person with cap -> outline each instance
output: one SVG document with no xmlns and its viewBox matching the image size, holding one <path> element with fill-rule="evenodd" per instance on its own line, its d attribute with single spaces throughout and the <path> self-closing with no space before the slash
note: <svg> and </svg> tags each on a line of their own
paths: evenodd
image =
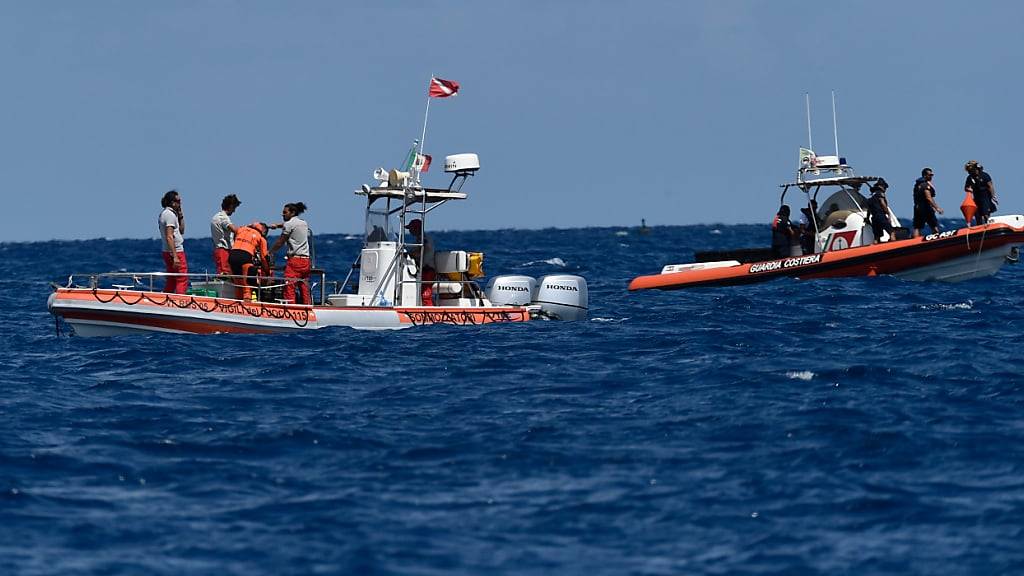
<svg viewBox="0 0 1024 576">
<path fill-rule="evenodd" d="M 868 200 L 868 219 L 872 229 L 874 238 L 873 244 L 883 242 L 882 237 L 883 233 L 888 233 L 888 241 L 894 239 L 894 231 L 889 218 L 889 207 L 887 202 L 886 193 L 888 186 L 887 182 L 880 177 L 871 188 L 872 195 Z"/>
<path fill-rule="evenodd" d="M 287 261 L 284 274 L 286 284 L 283 293 L 283 297 L 287 302 L 296 303 L 296 285 L 298 285 L 302 298 L 302 303 L 308 305 L 312 304 L 309 283 L 309 278 L 311 269 L 310 250 L 310 232 L 308 223 L 297 217 L 306 210 L 306 205 L 300 202 L 286 204 L 282 210 L 283 223 L 273 225 L 282 229 L 282 233 L 274 243 L 270 250 L 273 255 L 283 245 L 287 243 L 286 257 Z"/>
<path fill-rule="evenodd" d="M 977 207 L 974 218 L 977 226 L 988 222 L 989 217 L 995 210 L 997 199 L 994 184 L 990 176 L 976 160 L 970 160 L 965 165 L 965 170 L 968 174 L 965 184 L 965 192 L 971 193 Z"/>
<path fill-rule="evenodd" d="M 424 233 L 422 227 L 422 221 L 418 219 L 413 219 L 406 225 L 406 229 L 416 238 L 416 243 L 421 246 L 414 246 L 409 253 L 421 271 L 421 303 L 425 306 L 433 305 L 433 282 L 436 278 L 434 258 L 434 247 L 431 237 Z"/>
<path fill-rule="evenodd" d="M 230 217 L 241 203 L 235 194 L 229 194 L 222 199 L 221 210 L 214 215 L 211 220 L 211 234 L 213 246 L 213 258 L 217 274 L 230 274 L 229 253 L 231 249 L 235 235 L 239 228 L 231 222 Z"/>
<path fill-rule="evenodd" d="M 789 206 L 784 204 L 780 208 L 775 217 L 771 225 L 772 233 L 772 251 L 773 257 L 778 258 L 786 257 L 790 255 L 791 246 L 796 233 L 790 220 L 791 210 Z"/>
<path fill-rule="evenodd" d="M 938 233 L 940 230 L 935 213 L 942 214 L 943 210 L 935 201 L 936 192 L 932 181 L 934 174 L 933 169 L 925 167 L 921 172 L 922 176 L 916 180 L 913 191 L 914 209 L 912 237 L 919 237 L 926 223 L 931 229 L 933 233 Z"/>
<path fill-rule="evenodd" d="M 800 225 L 800 243 L 803 254 L 813 254 L 815 251 L 815 243 L 820 226 L 817 216 L 818 206 L 815 199 L 811 199 L 806 207 L 799 209 L 804 216 Z"/>
<path fill-rule="evenodd" d="M 240 291 L 240 298 L 248 301 L 251 297 L 251 287 L 258 286 L 258 272 L 262 271 L 264 275 L 269 275 L 272 267 L 267 249 L 266 237 L 269 228 L 267 224 L 260 222 L 255 222 L 237 229 L 229 255 L 229 265 L 237 283 L 241 282 L 244 286 Z"/>
<path fill-rule="evenodd" d="M 165 263 L 165 269 L 168 274 L 163 292 L 184 294 L 188 287 L 188 269 L 187 262 L 183 248 L 183 237 L 185 226 L 180 194 L 175 190 L 170 190 L 163 195 L 161 202 L 163 208 L 158 218 L 158 228 L 163 247 L 162 255 Z"/>
</svg>

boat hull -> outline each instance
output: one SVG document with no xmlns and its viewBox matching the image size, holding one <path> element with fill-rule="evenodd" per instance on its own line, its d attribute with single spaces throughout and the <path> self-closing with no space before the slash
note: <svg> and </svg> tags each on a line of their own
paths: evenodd
<svg viewBox="0 0 1024 576">
<path fill-rule="evenodd" d="M 50 312 L 67 323 L 79 336 L 111 336 L 154 332 L 203 334 L 220 333 L 276 333 L 305 331 L 337 326 L 371 330 L 400 329 L 429 324 L 473 325 L 530 321 L 531 317 L 528 307 L 339 307 L 253 302 L 205 296 L 169 294 L 136 290 L 73 288 L 60 288 L 49 297 L 48 306 Z"/>
<path fill-rule="evenodd" d="M 637 277 L 629 285 L 630 290 L 656 289 L 669 290 L 705 286 L 723 286 L 756 283 L 782 277 L 794 277 L 802 279 L 889 275 L 911 280 L 961 281 L 995 274 L 1004 263 L 1012 250 L 1024 243 L 1024 228 L 1001 223 L 991 223 L 985 225 L 948 231 L 922 237 L 801 256 L 718 267 L 708 267 Z"/>
</svg>

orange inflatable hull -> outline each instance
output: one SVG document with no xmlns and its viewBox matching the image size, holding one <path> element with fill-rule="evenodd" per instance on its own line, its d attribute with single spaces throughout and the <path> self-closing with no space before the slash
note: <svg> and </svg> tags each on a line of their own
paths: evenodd
<svg viewBox="0 0 1024 576">
<path fill-rule="evenodd" d="M 669 290 L 705 286 L 723 286 L 755 283 L 782 277 L 817 278 L 866 276 L 900 273 L 998 249 L 1009 250 L 1008 246 L 1024 244 L 1024 227 L 1018 228 L 1002 223 L 991 223 L 984 225 L 947 231 L 920 237 L 840 250 L 723 267 L 687 270 L 664 274 L 640 276 L 630 281 L 629 290 L 659 289 Z"/>
</svg>

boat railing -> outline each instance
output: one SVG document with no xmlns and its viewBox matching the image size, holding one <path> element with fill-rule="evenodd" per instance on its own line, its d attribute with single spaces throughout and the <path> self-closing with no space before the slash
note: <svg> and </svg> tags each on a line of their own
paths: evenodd
<svg viewBox="0 0 1024 576">
<path fill-rule="evenodd" d="M 249 289 L 255 291 L 258 300 L 262 301 L 263 297 L 289 285 L 300 281 L 299 279 L 271 276 L 258 276 L 259 284 L 255 286 L 247 285 L 249 277 L 237 275 L 209 273 L 133 272 L 109 272 L 107 273 L 76 273 L 70 274 L 63 288 L 110 289 L 128 291 L 140 291 L 159 292 L 164 288 L 158 284 L 171 278 L 186 278 L 190 284 L 201 283 L 205 289 L 215 282 L 223 282 L 237 290 Z M 318 277 L 320 281 L 309 281 L 311 296 L 315 288 L 321 287 L 319 301 L 321 305 L 326 303 L 326 272 L 322 270 L 311 270 L 311 277 Z"/>
</svg>

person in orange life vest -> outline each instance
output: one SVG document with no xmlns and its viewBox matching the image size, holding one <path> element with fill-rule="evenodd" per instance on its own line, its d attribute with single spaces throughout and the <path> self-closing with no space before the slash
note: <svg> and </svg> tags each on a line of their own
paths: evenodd
<svg viewBox="0 0 1024 576">
<path fill-rule="evenodd" d="M 241 203 L 235 194 L 229 194 L 223 198 L 221 205 L 222 210 L 216 213 L 211 220 L 211 234 L 213 245 L 213 258 L 217 274 L 231 274 L 231 269 L 228 259 L 234 236 L 240 228 L 232 223 L 230 217 Z"/>
<path fill-rule="evenodd" d="M 229 262 L 232 274 L 237 277 L 234 282 L 239 283 L 244 282 L 245 287 L 241 291 L 240 298 L 247 301 L 251 295 L 251 286 L 258 286 L 257 272 L 261 269 L 264 275 L 269 275 L 271 264 L 268 257 L 266 237 L 268 229 L 266 224 L 258 221 L 238 229 L 229 254 Z"/>
<path fill-rule="evenodd" d="M 282 232 L 269 251 L 274 253 L 287 242 L 286 257 L 287 261 L 284 275 L 286 283 L 283 295 L 284 299 L 292 303 L 296 303 L 296 284 L 298 284 L 302 298 L 302 303 L 308 305 L 312 304 L 308 278 L 311 270 L 309 242 L 310 233 L 308 224 L 298 216 L 306 210 L 306 205 L 300 202 L 286 204 L 282 210 L 283 223 L 272 225 L 276 228 L 282 228 Z"/>
<path fill-rule="evenodd" d="M 162 253 L 166 272 L 173 274 L 167 277 L 163 292 L 184 294 L 188 286 L 188 271 L 187 262 L 183 248 L 183 237 L 185 226 L 180 194 L 175 190 L 170 190 L 163 195 L 161 202 L 163 209 L 158 218 L 158 227 L 163 249 Z"/>
<path fill-rule="evenodd" d="M 418 246 L 410 248 L 410 254 L 422 271 L 421 280 L 421 302 L 423 306 L 433 306 L 433 282 L 436 278 L 434 263 L 434 249 L 432 239 L 423 232 L 421 220 L 415 219 L 406 224 L 406 229 L 416 237 L 416 243 L 422 244 L 422 249 Z M 419 261 L 422 252 L 422 263 Z"/>
</svg>

